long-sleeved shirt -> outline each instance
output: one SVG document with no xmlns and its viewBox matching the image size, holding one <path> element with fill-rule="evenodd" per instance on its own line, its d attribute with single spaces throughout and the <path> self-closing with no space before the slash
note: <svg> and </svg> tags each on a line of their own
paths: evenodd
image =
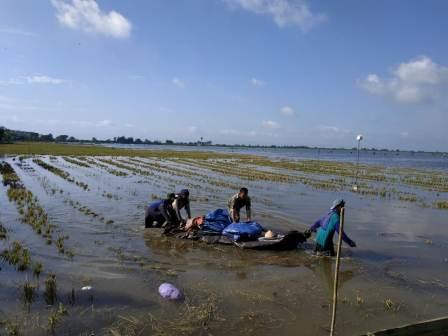
<svg viewBox="0 0 448 336">
<path fill-rule="evenodd" d="M 318 220 L 311 226 L 310 231 L 317 232 L 316 238 L 316 242 L 322 247 L 328 246 L 328 242 L 333 240 L 334 233 L 337 232 L 339 235 L 340 218 L 339 214 L 335 211 L 330 211 L 327 215 L 323 217 Z M 350 245 L 354 242 L 346 235 L 343 230 L 342 235 L 343 241 Z"/>
<path fill-rule="evenodd" d="M 180 210 L 184 207 L 186 211 L 189 220 L 191 217 L 190 202 L 189 200 L 185 200 L 178 198 L 173 201 L 172 205 L 176 215 L 179 222 L 182 221 L 182 218 Z"/>
<path fill-rule="evenodd" d="M 169 200 L 159 200 L 161 201 L 154 202 L 149 205 L 147 211 L 147 215 L 149 215 L 153 217 L 163 216 L 166 222 L 167 221 L 171 221 L 174 219 L 173 216 L 173 210 Z"/>
<path fill-rule="evenodd" d="M 234 195 L 233 195 L 229 201 L 228 202 L 228 206 L 229 212 L 235 210 L 239 213 L 241 209 L 241 208 L 246 207 L 247 216 L 250 218 L 251 216 L 251 200 L 249 196 L 248 197 L 247 195 L 245 199 L 240 198 L 238 193 Z"/>
</svg>

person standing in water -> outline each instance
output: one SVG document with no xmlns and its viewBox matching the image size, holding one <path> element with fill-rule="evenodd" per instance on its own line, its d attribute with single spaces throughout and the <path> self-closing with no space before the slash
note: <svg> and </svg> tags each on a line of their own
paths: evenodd
<svg viewBox="0 0 448 336">
<path fill-rule="evenodd" d="M 247 221 L 251 221 L 251 200 L 248 194 L 248 189 L 243 186 L 238 193 L 232 196 L 228 202 L 228 208 L 230 216 L 233 222 L 240 222 L 240 211 L 244 206 L 246 209 Z"/>
<path fill-rule="evenodd" d="M 345 205 L 345 200 L 339 199 L 334 201 L 329 213 L 318 220 L 304 233 L 307 235 L 311 235 L 312 232 L 316 232 L 316 243 L 315 252 L 320 253 L 327 254 L 331 256 L 335 256 L 335 253 L 333 241 L 333 237 L 335 232 L 341 234 L 339 229 L 340 223 L 340 216 L 341 210 Z M 351 247 L 356 247 L 356 243 L 352 240 L 342 231 L 342 237 L 343 241 Z"/>
</svg>

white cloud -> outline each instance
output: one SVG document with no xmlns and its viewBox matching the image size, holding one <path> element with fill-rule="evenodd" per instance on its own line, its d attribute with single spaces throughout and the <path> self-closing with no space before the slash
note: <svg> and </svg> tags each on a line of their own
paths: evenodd
<svg viewBox="0 0 448 336">
<path fill-rule="evenodd" d="M 99 121 L 97 124 L 98 126 L 103 127 L 109 127 L 113 125 L 113 122 L 110 120 L 101 120 L 103 121 Z"/>
<path fill-rule="evenodd" d="M 401 132 L 400 131 L 400 136 L 404 138 L 407 138 L 409 136 L 409 132 L 405 131 Z"/>
<path fill-rule="evenodd" d="M 321 131 L 328 132 L 339 133 L 341 130 L 337 127 L 335 126 L 321 125 L 320 124 L 319 128 Z"/>
<path fill-rule="evenodd" d="M 35 76 L 30 76 L 26 77 L 27 82 L 31 84 L 61 84 L 67 81 L 62 79 L 50 77 L 45 75 L 33 75 Z"/>
<path fill-rule="evenodd" d="M 290 117 L 295 116 L 295 112 L 293 108 L 289 106 L 284 106 L 280 109 L 279 113 L 285 116 L 286 116 Z"/>
<path fill-rule="evenodd" d="M 257 135 L 256 131 L 252 131 L 254 130 L 248 132 L 248 134 L 249 136 L 254 137 Z"/>
<path fill-rule="evenodd" d="M 280 128 L 280 124 L 274 121 L 270 120 L 264 120 L 266 121 L 262 121 L 262 125 L 264 128 L 271 129 L 278 129 Z"/>
<path fill-rule="evenodd" d="M 438 93 L 444 84 L 448 83 L 448 68 L 435 63 L 429 58 L 425 56 L 421 56 L 406 63 L 402 63 L 393 69 L 391 78 L 381 79 L 377 74 L 369 74 L 364 80 L 359 81 L 359 85 L 370 94 L 388 97 L 400 103 L 419 103 L 424 101 L 433 100 L 437 97 Z"/>
<path fill-rule="evenodd" d="M 261 80 L 256 78 L 252 78 L 250 81 L 251 84 L 256 87 L 261 87 L 265 85 L 265 82 Z"/>
<path fill-rule="evenodd" d="M 56 9 L 57 13 L 56 15 L 58 20 L 61 24 L 70 28 L 84 31 L 90 33 L 97 33 L 116 38 L 126 38 L 130 35 L 132 28 L 131 22 L 122 15 L 114 10 L 107 13 L 102 11 L 95 0 L 71 0 L 71 2 L 67 2 L 64 0 L 51 0 L 51 2 Z"/>
<path fill-rule="evenodd" d="M 303 31 L 307 31 L 323 21 L 327 18 L 324 14 L 314 14 L 310 10 L 306 0 L 222 0 L 233 7 L 239 7 L 250 12 L 261 15 L 271 16 L 276 24 L 280 27 L 298 25 Z"/>
<path fill-rule="evenodd" d="M 184 88 L 185 87 L 185 83 L 183 81 L 176 77 L 175 76 L 172 80 L 172 84 L 180 88 Z"/>
</svg>

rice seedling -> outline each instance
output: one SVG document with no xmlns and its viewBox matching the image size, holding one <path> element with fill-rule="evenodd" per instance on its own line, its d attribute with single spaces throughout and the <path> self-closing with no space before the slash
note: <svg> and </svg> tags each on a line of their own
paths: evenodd
<svg viewBox="0 0 448 336">
<path fill-rule="evenodd" d="M 56 246 L 58 250 L 58 252 L 63 254 L 65 252 L 64 243 L 65 237 L 61 236 L 59 236 L 55 243 Z"/>
<path fill-rule="evenodd" d="M 24 248 L 22 244 L 18 241 L 14 241 L 9 249 L 4 249 L 0 256 L 4 260 L 10 264 L 16 267 L 18 271 L 25 271 L 30 266 L 31 262 L 31 258 L 28 249 Z"/>
<path fill-rule="evenodd" d="M 33 162 L 45 169 L 71 183 L 73 183 L 78 186 L 85 190 L 89 190 L 89 186 L 85 183 L 83 182 L 77 181 L 67 172 L 63 171 L 63 170 L 49 164 L 40 159 L 33 159 Z"/>
<path fill-rule="evenodd" d="M 7 237 L 7 231 L 5 227 L 0 223 L 0 240 L 5 240 Z"/>
<path fill-rule="evenodd" d="M 20 336 L 19 326 L 17 323 L 10 321 L 6 321 L 5 324 L 5 331 L 7 336 Z"/>
<path fill-rule="evenodd" d="M 34 301 L 37 294 L 37 286 L 35 285 L 33 285 L 28 281 L 24 283 L 23 288 L 23 292 L 22 297 L 24 304 L 28 306 L 29 307 Z"/>
<path fill-rule="evenodd" d="M 388 298 L 383 301 L 384 306 L 385 310 L 388 311 L 392 312 L 396 312 L 400 309 L 400 305 L 394 302 L 389 298 Z"/>
<path fill-rule="evenodd" d="M 53 274 L 49 274 L 46 280 L 45 281 L 45 285 L 44 298 L 47 305 L 54 305 L 57 299 L 57 289 L 56 276 Z"/>
<path fill-rule="evenodd" d="M 51 313 L 48 318 L 48 329 L 54 334 L 56 328 L 62 317 L 67 315 L 68 314 L 67 310 L 62 303 L 59 303 L 59 304 L 58 308 Z"/>
<path fill-rule="evenodd" d="M 435 203 L 435 207 L 439 209 L 448 209 L 448 200 L 442 200 L 440 201 L 436 201 Z"/>
<path fill-rule="evenodd" d="M 36 276 L 38 279 L 41 273 L 42 273 L 43 267 L 42 263 L 38 262 L 34 262 L 32 268 L 34 276 Z"/>
</svg>

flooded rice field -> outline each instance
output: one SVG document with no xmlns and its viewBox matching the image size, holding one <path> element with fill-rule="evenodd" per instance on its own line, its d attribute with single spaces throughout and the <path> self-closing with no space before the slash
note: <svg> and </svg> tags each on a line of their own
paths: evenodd
<svg viewBox="0 0 448 336">
<path fill-rule="evenodd" d="M 355 165 L 336 161 L 298 160 L 278 160 L 254 156 L 215 155 L 209 158 L 190 153 L 171 156 L 136 157 L 126 156 L 7 156 L 1 159 L 3 183 L 0 187 L 0 327 L 6 335 L 250 335 L 327 335 L 330 316 L 334 259 L 314 257 L 312 239 L 290 252 L 250 251 L 227 246 L 213 245 L 161 236 L 158 231 L 144 228 L 144 206 L 152 201 L 183 188 L 190 189 L 193 215 L 201 215 L 218 208 L 226 208 L 227 200 L 242 186 L 247 186 L 252 199 L 253 219 L 265 227 L 275 230 L 305 230 L 318 218 L 326 213 L 334 198 L 346 199 L 346 232 L 358 243 L 356 248 L 343 247 L 337 330 L 339 335 L 360 335 L 367 332 L 436 317 L 448 315 L 448 173 L 443 170 L 427 170 L 362 164 L 357 174 Z M 160 298 L 157 289 L 162 282 L 172 282 L 185 293 L 184 302 L 167 302 Z M 358 189 L 353 190 L 356 177 Z"/>
</svg>

